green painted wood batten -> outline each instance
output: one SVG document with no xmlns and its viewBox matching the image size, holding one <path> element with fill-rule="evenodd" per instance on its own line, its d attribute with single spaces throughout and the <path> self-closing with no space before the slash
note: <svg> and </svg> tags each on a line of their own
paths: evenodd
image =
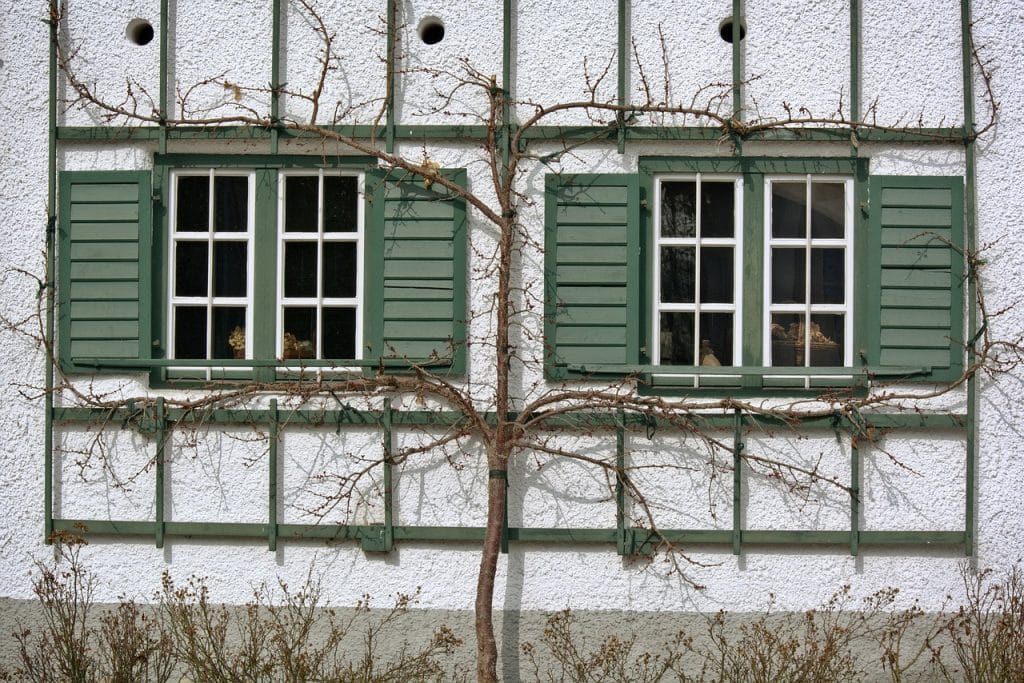
<svg viewBox="0 0 1024 683">
<path fill-rule="evenodd" d="M 144 359 L 150 356 L 150 330 L 149 291 L 151 276 L 152 206 L 150 172 L 97 171 L 93 172 L 65 172 L 60 177 L 59 242 L 59 356 L 62 368 L 68 372 L 104 370 L 103 359 Z M 87 358 L 100 361 L 88 367 L 77 366 L 74 360 Z"/>
<path fill-rule="evenodd" d="M 634 174 L 589 174 L 561 175 L 549 174 L 546 179 L 545 202 L 545 335 L 546 342 L 545 365 L 549 377 L 564 377 L 571 373 L 566 366 L 628 365 L 638 363 L 638 330 L 640 316 L 639 265 L 639 196 L 638 177 Z"/>
<path fill-rule="evenodd" d="M 447 367 L 452 374 L 465 373 L 466 263 L 467 238 L 465 201 L 453 192 L 420 176 L 396 171 L 375 170 L 367 174 L 366 191 L 368 228 L 366 282 L 368 314 L 363 358 L 397 359 L 429 364 L 435 372 Z M 463 188 L 467 182 L 465 168 L 438 171 Z"/>
<path fill-rule="evenodd" d="M 963 372 L 964 340 L 963 320 L 964 292 L 963 263 L 963 178 L 956 176 L 872 176 L 870 185 L 869 266 L 868 313 L 879 317 L 868 324 L 874 332 L 867 340 L 867 362 L 872 365 L 889 366 L 905 365 L 908 361 L 931 367 L 931 372 L 921 378 L 931 381 L 949 381 L 957 379 Z"/>
</svg>

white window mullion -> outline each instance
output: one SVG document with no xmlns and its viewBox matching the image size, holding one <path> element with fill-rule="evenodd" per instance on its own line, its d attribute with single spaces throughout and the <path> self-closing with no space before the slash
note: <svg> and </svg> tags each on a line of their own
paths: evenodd
<svg viewBox="0 0 1024 683">
<path fill-rule="evenodd" d="M 695 255 L 694 259 L 695 267 L 694 275 L 695 279 L 694 288 L 694 311 L 693 328 L 694 332 L 693 349 L 694 366 L 701 366 L 700 350 L 702 333 L 700 326 L 701 296 L 701 244 L 702 194 L 702 175 L 698 173 L 696 179 L 695 211 L 694 248 Z"/>
</svg>

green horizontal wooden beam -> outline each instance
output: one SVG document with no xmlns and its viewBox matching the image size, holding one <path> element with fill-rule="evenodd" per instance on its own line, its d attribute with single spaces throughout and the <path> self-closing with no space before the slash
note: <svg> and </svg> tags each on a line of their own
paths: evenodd
<svg viewBox="0 0 1024 683">
<path fill-rule="evenodd" d="M 83 126 L 59 126 L 56 131 L 57 139 L 63 141 L 102 141 L 159 140 L 162 128 L 154 125 L 129 127 Z M 886 130 L 857 127 L 856 134 L 860 141 L 887 142 L 940 143 L 961 142 L 966 138 L 963 127 L 945 127 L 902 130 Z M 622 131 L 627 141 L 713 141 L 723 138 L 722 129 L 716 126 L 650 126 L 632 125 Z M 745 139 L 784 142 L 832 142 L 848 144 L 854 130 L 846 125 L 828 128 L 773 128 L 749 133 Z M 478 125 L 396 125 L 394 131 L 397 140 L 486 140 L 488 128 Z M 241 139 L 271 139 L 271 128 L 226 125 L 222 126 L 178 126 L 165 129 L 169 140 Z M 620 129 L 614 126 L 550 126 L 532 126 L 522 134 L 522 139 L 534 141 L 618 140 Z M 351 125 L 347 126 L 324 126 L 327 130 L 358 140 L 383 140 L 383 128 L 370 125 Z M 280 137 L 317 138 L 316 132 L 292 130 L 285 127 L 277 130 Z"/>
<path fill-rule="evenodd" d="M 964 531 L 899 530 L 895 531 L 860 531 L 858 535 L 860 546 L 959 546 L 965 542 Z M 614 545 L 617 538 L 617 528 L 509 528 L 509 540 L 527 543 L 596 543 Z M 742 530 L 743 545 L 822 545 L 849 546 L 851 531 L 782 530 Z M 258 523 L 186 522 L 165 522 L 166 536 L 267 539 L 268 524 Z M 156 521 L 54 519 L 54 530 L 86 535 L 121 536 L 152 536 L 156 530 Z M 378 525 L 314 525 L 278 524 L 277 539 L 358 540 L 378 536 L 382 527 Z M 394 541 L 457 542 L 475 543 L 484 540 L 484 529 L 480 527 L 436 526 L 394 526 Z M 733 537 L 733 530 L 695 529 L 661 529 L 659 538 L 675 544 L 731 545 Z M 645 530 L 633 528 L 632 532 L 643 545 L 650 546 L 654 538 Z"/>
</svg>

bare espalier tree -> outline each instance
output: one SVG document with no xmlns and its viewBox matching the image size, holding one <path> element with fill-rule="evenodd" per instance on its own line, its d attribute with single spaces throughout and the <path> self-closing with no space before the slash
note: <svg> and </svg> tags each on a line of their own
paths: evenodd
<svg viewBox="0 0 1024 683">
<path fill-rule="evenodd" d="M 489 304 L 468 311 L 469 343 L 486 375 L 474 370 L 472 383 L 452 380 L 425 363 L 413 363 L 412 372 L 311 375 L 312 379 L 228 387 L 212 387 L 199 398 L 168 397 L 167 401 L 196 411 L 245 403 L 266 392 L 292 397 L 297 403 L 330 394 L 411 396 L 462 415 L 448 430 L 388 455 L 394 463 L 450 446 L 482 451 L 478 466 L 488 471 L 487 520 L 477 581 L 475 609 L 479 681 L 497 681 L 497 648 L 492 621 L 495 578 L 506 514 L 507 474 L 516 459 L 529 453 L 574 460 L 604 471 L 609 482 L 619 482 L 631 503 L 637 524 L 648 529 L 657 546 L 686 580 L 695 583 L 693 565 L 683 550 L 659 534 L 655 515 L 641 486 L 616 461 L 571 448 L 555 437 L 564 431 L 565 418 L 582 414 L 631 415 L 682 432 L 714 453 L 740 456 L 748 466 L 773 475 L 791 489 L 822 481 L 845 490 L 812 466 L 803 466 L 752 451 L 733 454 L 733 444 L 708 427 L 704 416 L 734 411 L 795 426 L 804 420 L 885 408 L 911 409 L 935 397 L 959 389 L 978 372 L 1004 372 L 1021 362 L 1020 341 L 994 339 L 988 325 L 970 349 L 962 376 L 927 389 L 879 385 L 867 392 L 829 390 L 814 398 L 768 401 L 722 397 L 676 398 L 642 395 L 636 389 L 642 377 L 629 372 L 615 379 L 583 378 L 577 381 L 543 379 L 544 354 L 551 352 L 538 338 L 544 309 L 544 289 L 523 280 L 525 261 L 543 252 L 535 229 L 523 216 L 534 201 L 528 188 L 537 170 L 559 172 L 563 160 L 585 145 L 608 144 L 620 130 L 666 120 L 719 129 L 723 149 L 777 130 L 829 129 L 848 133 L 853 144 L 865 130 L 925 133 L 921 123 L 878 122 L 873 107 L 854 121 L 840 101 L 834 112 L 821 116 L 788 104 L 786 117 L 739 116 L 729 107 L 732 83 L 713 84 L 681 97 L 671 96 L 667 50 L 662 39 L 661 64 L 644 64 L 635 45 L 630 54 L 639 75 L 635 102 L 623 103 L 602 94 L 613 59 L 595 73 L 589 67 L 576 95 L 554 103 L 512 100 L 507 85 L 463 58 L 454 69 L 423 67 L 404 60 L 401 39 L 385 84 L 390 91 L 399 80 L 429 82 L 435 95 L 427 113 L 481 126 L 487 133 L 478 148 L 478 171 L 465 186 L 443 173 L 426 152 L 390 152 L 381 137 L 346 136 L 342 124 L 371 120 L 383 135 L 386 99 L 325 102 L 326 87 L 345 72 L 334 27 L 328 25 L 314 0 L 297 0 L 306 28 L 317 35 L 321 46 L 316 62 L 302 68 L 317 73 L 311 90 L 236 82 L 219 73 L 177 88 L 175 112 L 160 112 L 152 93 L 130 79 L 120 93 L 101 92 L 79 55 L 80 44 L 57 1 L 51 5 L 50 21 L 58 27 L 58 62 L 67 92 L 66 106 L 82 108 L 107 125 L 209 126 L 236 125 L 290 132 L 374 158 L 386 172 L 412 176 L 466 202 L 476 239 L 470 268 L 475 301 Z M 351 500 L 360 483 L 381 461 L 375 459 L 344 475 L 324 476 L 334 487 L 317 511 L 324 516 Z M 567 112 L 583 113 L 599 132 L 590 138 L 567 137 L 542 140 L 531 132 Z M 127 400 L 94 394 L 80 382 L 65 378 L 54 389 L 78 405 L 115 407 Z M 271 94 L 306 103 L 306 118 L 273 117 L 247 96 Z M 981 135 L 994 124 L 997 108 L 984 62 L 974 53 L 975 68 L 984 85 L 989 118 L 974 134 Z M 214 88 L 223 94 L 217 106 L 200 106 L 194 102 Z M 968 277 L 977 278 L 982 259 L 967 252 Z M 391 37 L 381 28 L 381 41 L 401 38 L 408 31 L 400 25 Z M 1003 313 L 988 311 L 980 294 L 978 304 L 983 318 Z M 133 399 L 138 405 L 153 398 L 141 395 Z"/>
</svg>

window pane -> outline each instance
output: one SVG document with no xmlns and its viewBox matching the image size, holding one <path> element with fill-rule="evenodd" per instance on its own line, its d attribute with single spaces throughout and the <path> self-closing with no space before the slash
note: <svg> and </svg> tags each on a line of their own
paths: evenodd
<svg viewBox="0 0 1024 683">
<path fill-rule="evenodd" d="M 205 176 L 182 176 L 177 178 L 176 212 L 176 229 L 180 232 L 205 232 L 209 230 L 209 179 Z"/>
<path fill-rule="evenodd" d="M 730 182 L 703 182 L 702 187 L 701 226 L 701 234 L 705 237 L 717 237 L 726 238 L 734 236 L 734 184 Z"/>
<path fill-rule="evenodd" d="M 184 359 L 201 359 L 206 357 L 206 348 L 207 334 L 206 330 L 207 318 L 207 310 L 205 306 L 177 306 L 175 310 L 174 357 Z"/>
<path fill-rule="evenodd" d="M 661 186 L 662 191 L 661 208 L 661 236 L 666 237 L 696 237 L 696 182 L 664 182 Z"/>
<path fill-rule="evenodd" d="M 285 183 L 285 232 L 315 232 L 319 231 L 318 220 L 319 199 L 318 194 L 318 176 L 286 176 Z"/>
<path fill-rule="evenodd" d="M 317 247 L 316 243 L 298 242 L 286 242 L 285 247 L 284 264 L 284 297 L 316 297 L 316 261 Z"/>
<path fill-rule="evenodd" d="M 324 176 L 324 232 L 356 232 L 358 218 L 357 211 L 357 183 L 355 177 Z"/>
<path fill-rule="evenodd" d="M 316 357 L 315 339 L 316 335 L 316 309 L 311 307 L 289 307 L 284 309 L 283 314 L 284 329 L 283 336 L 283 355 L 284 359 L 312 358 Z"/>
<path fill-rule="evenodd" d="M 667 303 L 693 303 L 695 292 L 695 249 L 691 247 L 662 247 L 661 252 L 661 301 Z"/>
<path fill-rule="evenodd" d="M 247 245 L 243 242 L 214 242 L 214 290 L 213 295 L 217 297 L 244 297 L 247 293 Z"/>
<path fill-rule="evenodd" d="M 700 334 L 701 342 L 699 350 L 700 360 L 699 364 L 703 366 L 729 366 L 734 364 L 733 357 L 733 313 L 701 313 L 700 318 Z"/>
<path fill-rule="evenodd" d="M 660 363 L 667 365 L 693 365 L 694 347 L 693 313 L 678 312 L 660 313 L 659 320 Z"/>
<path fill-rule="evenodd" d="M 207 283 L 208 273 L 207 260 L 208 244 L 204 242 L 176 242 L 175 247 L 175 268 L 174 295 L 184 297 L 189 296 L 208 297 Z"/>
<path fill-rule="evenodd" d="M 350 359 L 355 357 L 355 308 L 324 308 L 322 312 L 323 316 L 323 357 L 335 359 Z"/>
<path fill-rule="evenodd" d="M 841 183 L 812 183 L 812 211 L 811 222 L 812 238 L 831 239 L 843 239 L 845 231 L 845 185 Z"/>
<path fill-rule="evenodd" d="M 806 183 L 772 182 L 772 238 L 806 238 Z"/>
<path fill-rule="evenodd" d="M 213 322 L 212 357 L 220 359 L 235 357 L 234 350 L 231 345 L 231 338 L 236 328 L 242 330 L 244 335 L 245 325 L 245 315 L 246 309 L 242 307 L 218 307 L 213 308 L 212 318 Z"/>
<path fill-rule="evenodd" d="M 701 247 L 701 301 L 705 303 L 731 303 L 734 299 L 733 287 L 734 283 L 733 260 L 733 247 Z"/>
<path fill-rule="evenodd" d="M 811 314 L 810 365 L 817 367 L 837 367 L 843 365 L 844 355 L 843 343 L 844 337 L 844 316 L 839 314 Z"/>
<path fill-rule="evenodd" d="M 325 242 L 323 246 L 323 297 L 356 297 L 356 288 L 358 273 L 356 244 L 351 242 Z"/>
<path fill-rule="evenodd" d="M 801 248 L 774 248 L 772 252 L 772 284 L 771 303 L 805 303 L 805 250 Z"/>
<path fill-rule="evenodd" d="M 214 178 L 215 199 L 214 206 L 215 231 L 246 231 L 247 227 L 248 191 L 248 178 L 244 176 L 223 176 Z"/>
<path fill-rule="evenodd" d="M 771 338 L 771 351 L 770 366 L 779 367 L 804 366 L 803 314 L 773 314 L 771 318 L 770 332 Z"/>
<path fill-rule="evenodd" d="M 812 248 L 811 253 L 811 303 L 821 303 L 840 304 L 844 303 L 844 249 L 826 249 Z"/>
</svg>

